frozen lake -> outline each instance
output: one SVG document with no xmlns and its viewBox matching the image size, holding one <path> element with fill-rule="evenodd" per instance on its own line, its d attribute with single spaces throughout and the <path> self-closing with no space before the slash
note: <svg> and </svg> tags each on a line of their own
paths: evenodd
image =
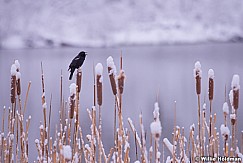
<svg viewBox="0 0 243 163">
<path fill-rule="evenodd" d="M 174 101 L 177 101 L 177 123 L 180 127 L 184 126 L 186 135 L 188 135 L 189 127 L 192 123 L 197 123 L 197 99 L 195 89 L 195 81 L 193 75 L 194 64 L 197 60 L 201 62 L 203 74 L 202 83 L 202 94 L 201 99 L 209 103 L 207 94 L 208 84 L 207 72 L 210 68 L 214 69 L 215 75 L 215 94 L 213 104 L 213 112 L 217 114 L 217 127 L 219 128 L 223 121 L 223 117 L 222 106 L 225 98 L 225 84 L 227 89 L 227 102 L 228 100 L 228 94 L 231 87 L 231 81 L 234 74 L 239 74 L 240 78 L 243 78 L 243 43 L 222 43 L 220 44 L 173 45 L 155 46 L 141 46 L 114 48 L 82 48 L 35 49 L 7 50 L 0 50 L 0 108 L 6 107 L 10 107 L 10 67 L 14 60 L 18 59 L 21 65 L 22 102 L 24 100 L 28 82 L 32 81 L 27 108 L 27 115 L 32 115 L 31 126 L 29 135 L 30 149 L 30 162 L 36 159 L 37 153 L 34 140 L 39 137 L 39 123 L 43 120 L 42 112 L 41 97 L 42 93 L 41 86 L 41 60 L 43 64 L 45 81 L 46 97 L 47 103 L 49 104 L 51 93 L 53 98 L 51 129 L 53 134 L 59 117 L 58 113 L 60 100 L 60 75 L 62 69 L 64 82 L 64 97 L 66 101 L 69 95 L 69 86 L 73 81 L 68 80 L 69 74 L 67 70 L 70 62 L 76 56 L 79 51 L 84 50 L 89 53 L 82 68 L 83 72 L 82 89 L 80 99 L 81 125 L 85 134 L 89 133 L 90 121 L 86 109 L 91 107 L 93 103 L 93 64 L 100 62 L 104 65 L 104 86 L 102 114 L 103 124 L 103 138 L 105 142 L 106 152 L 113 144 L 113 133 L 113 116 L 114 104 L 106 67 L 106 61 L 107 57 L 112 56 L 118 69 L 121 50 L 123 54 L 123 66 L 127 78 L 125 84 L 123 102 L 123 115 L 125 126 L 130 129 L 126 119 L 130 116 L 139 130 L 139 121 L 138 116 L 141 111 L 144 116 L 144 124 L 149 133 L 149 126 L 153 119 L 154 104 L 159 89 L 159 105 L 161 110 L 162 138 L 167 137 L 171 140 L 171 135 L 173 128 L 173 113 Z M 241 99 L 238 114 L 238 133 L 243 129 L 242 120 L 243 116 L 242 103 Z M 0 109 L 0 115 L 2 116 L 2 109 Z M 242 94 L 240 89 L 240 99 Z"/>
</svg>

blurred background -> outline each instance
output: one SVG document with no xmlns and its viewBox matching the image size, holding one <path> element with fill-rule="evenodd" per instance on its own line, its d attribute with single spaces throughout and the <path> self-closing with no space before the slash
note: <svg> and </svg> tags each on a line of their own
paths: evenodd
<svg viewBox="0 0 243 163">
<path fill-rule="evenodd" d="M 123 54 L 123 67 L 127 76 L 124 91 L 123 104 L 123 115 L 125 127 L 129 128 L 126 118 L 130 117 L 139 131 L 139 114 L 143 112 L 146 131 L 150 132 L 150 124 L 153 120 L 154 102 L 158 99 L 161 114 L 160 115 L 162 126 L 162 138 L 167 137 L 172 142 L 174 101 L 177 101 L 177 125 L 185 128 L 185 132 L 188 137 L 190 124 L 197 123 L 197 98 L 195 90 L 195 80 L 193 75 L 194 63 L 199 60 L 201 62 L 203 71 L 201 100 L 209 104 L 207 93 L 208 85 L 208 77 L 207 72 L 211 67 L 215 72 L 215 95 L 213 103 L 213 112 L 217 114 L 217 129 L 223 122 L 223 116 L 222 107 L 225 100 L 225 85 L 227 98 L 231 87 L 231 81 L 234 74 L 238 74 L 243 78 L 243 67 L 242 63 L 243 57 L 243 1 L 233 0 L 206 0 L 202 1 L 196 0 L 179 1 L 175 0 L 143 0 L 139 1 L 131 0 L 102 0 L 98 1 L 90 0 L 73 1 L 63 0 L 44 0 L 40 1 L 22 0 L 0 0 L 0 117 L 3 112 L 3 106 L 10 107 L 10 68 L 16 58 L 20 61 L 20 66 L 22 89 L 22 101 L 24 101 L 28 83 L 32 81 L 27 107 L 27 114 L 32 116 L 29 135 L 30 149 L 30 162 L 36 160 L 37 152 L 34 142 L 39 136 L 39 123 L 43 120 L 41 98 L 42 94 L 41 85 L 41 71 L 40 66 L 42 61 L 45 76 L 46 98 L 48 106 L 51 94 L 53 98 L 51 129 L 53 137 L 55 128 L 58 123 L 60 102 L 60 76 L 62 70 L 64 82 L 64 98 L 67 102 L 69 94 L 69 85 L 76 80 L 68 81 L 69 72 L 67 70 L 72 59 L 82 50 L 88 51 L 88 55 L 82 68 L 83 74 L 82 88 L 80 99 L 81 125 L 85 135 L 90 133 L 90 122 L 85 108 L 91 108 L 93 101 L 93 64 L 102 63 L 104 67 L 104 88 L 102 112 L 103 124 L 103 136 L 107 153 L 113 144 L 113 119 L 114 103 L 106 67 L 106 58 L 112 55 L 115 63 L 119 69 L 119 56 Z M 238 114 L 238 140 L 241 136 L 243 112 L 241 108 L 242 101 L 241 99 Z M 135 152 L 133 138 L 131 138 L 131 155 Z M 136 156 L 131 156 L 133 162 Z"/>
<path fill-rule="evenodd" d="M 138 2 L 134 0 L 101 0 L 97 2 L 93 0 L 70 1 L 66 0 L 46 0 L 34 2 L 31 0 L 21 0 L 17 1 L 11 0 L 1 0 L 0 11 L 0 47 L 4 48 L 43 47 L 70 46 L 104 47 L 126 45 L 142 45 L 147 44 L 152 45 L 156 44 L 189 43 L 215 41 L 242 41 L 243 35 L 243 2 L 238 0 L 226 1 L 228 0 L 217 0 L 213 1 L 207 0 L 202 1 L 196 0 L 152 0 L 143 0 Z"/>
</svg>

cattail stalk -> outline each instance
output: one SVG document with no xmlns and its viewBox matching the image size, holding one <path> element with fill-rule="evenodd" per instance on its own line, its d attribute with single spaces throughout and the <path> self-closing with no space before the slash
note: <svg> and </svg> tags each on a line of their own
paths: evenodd
<svg viewBox="0 0 243 163">
<path fill-rule="evenodd" d="M 201 85 L 201 77 L 202 73 L 201 69 L 201 65 L 199 61 L 198 60 L 195 64 L 194 75 L 196 82 L 196 92 L 198 99 L 198 127 L 199 143 L 199 147 L 201 147 L 201 123 L 200 120 L 201 122 L 200 114 L 201 116 L 200 103 Z M 201 156 L 201 152 L 199 149 L 199 157 Z"/>
<path fill-rule="evenodd" d="M 101 125 L 102 125 L 101 111 L 102 99 L 102 91 L 103 75 L 102 77 L 103 71 L 103 67 L 101 63 L 98 63 L 95 68 L 96 78 L 96 82 L 97 102 L 99 106 L 99 123 L 98 134 L 99 140 L 98 138 L 99 142 L 98 141 L 99 148 L 98 159 L 99 163 L 103 162 L 102 161 L 101 157 L 102 155 L 101 141 L 102 129 Z"/>
</svg>

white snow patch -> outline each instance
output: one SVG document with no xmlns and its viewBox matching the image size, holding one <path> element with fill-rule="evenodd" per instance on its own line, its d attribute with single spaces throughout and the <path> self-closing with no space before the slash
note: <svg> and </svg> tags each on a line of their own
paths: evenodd
<svg viewBox="0 0 243 163">
<path fill-rule="evenodd" d="M 234 90 L 239 90 L 240 89 L 240 85 L 239 82 L 240 84 L 240 79 L 239 75 L 235 74 L 233 77 L 231 85 L 233 91 Z"/>
<path fill-rule="evenodd" d="M 15 60 L 15 65 L 17 70 L 20 70 L 20 64 L 18 60 Z"/>
<path fill-rule="evenodd" d="M 95 67 L 95 74 L 98 75 L 102 75 L 103 73 L 103 65 L 100 63 L 98 63 Z"/>
<path fill-rule="evenodd" d="M 173 153 L 173 146 L 166 137 L 165 139 L 164 137 L 163 141 L 170 152 Z"/>
<path fill-rule="evenodd" d="M 223 112 L 227 114 L 228 116 L 229 112 L 229 107 L 227 102 L 226 101 L 223 105 Z"/>
<path fill-rule="evenodd" d="M 230 103 L 232 107 L 233 105 L 233 90 L 230 90 L 229 97 Z"/>
<path fill-rule="evenodd" d="M 151 123 L 150 127 L 152 135 L 157 136 L 157 135 L 160 136 L 161 134 L 162 129 L 160 121 L 155 121 Z"/>
<path fill-rule="evenodd" d="M 16 77 L 17 81 L 19 79 L 21 79 L 21 73 L 20 72 L 16 72 Z"/>
<path fill-rule="evenodd" d="M 77 84 L 73 83 L 69 86 L 70 90 L 70 96 L 77 94 L 76 93 L 76 85 Z"/>
<path fill-rule="evenodd" d="M 42 105 L 43 109 L 45 109 L 47 108 L 47 103 L 46 102 Z"/>
<path fill-rule="evenodd" d="M 230 119 L 236 119 L 236 114 L 230 114 Z"/>
<path fill-rule="evenodd" d="M 63 155 L 65 159 L 70 160 L 72 159 L 72 149 L 70 145 L 64 145 L 62 150 L 61 151 L 62 156 Z"/>
<path fill-rule="evenodd" d="M 220 128 L 221 132 L 221 134 L 224 138 L 225 136 L 230 134 L 230 131 L 228 127 L 223 124 L 222 124 Z"/>
<path fill-rule="evenodd" d="M 214 79 L 214 70 L 213 69 L 209 69 L 208 74 L 208 78 Z"/>
<path fill-rule="evenodd" d="M 17 69 L 15 64 L 12 64 L 11 69 L 10 71 L 12 76 L 15 76 L 17 72 L 16 69 Z"/>
<path fill-rule="evenodd" d="M 198 76 L 201 77 L 202 77 L 202 74 L 201 65 L 199 61 L 198 60 L 195 64 L 195 67 L 193 73 L 194 71 L 194 77 Z"/>
<path fill-rule="evenodd" d="M 113 59 L 110 55 L 107 59 L 107 67 L 110 67 L 111 69 L 109 73 L 108 71 L 109 76 L 111 74 L 116 75 L 116 67 L 114 63 Z"/>
<path fill-rule="evenodd" d="M 158 102 L 155 102 L 154 107 L 154 111 L 153 112 L 154 118 L 155 120 L 159 119 L 159 115 L 160 115 L 159 111 L 159 107 Z"/>
<path fill-rule="evenodd" d="M 39 140 L 37 139 L 35 139 L 35 143 L 38 144 L 39 144 Z"/>
</svg>

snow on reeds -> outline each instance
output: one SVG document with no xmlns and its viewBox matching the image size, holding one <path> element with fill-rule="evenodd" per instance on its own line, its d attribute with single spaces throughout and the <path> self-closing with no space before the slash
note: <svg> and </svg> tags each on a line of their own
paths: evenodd
<svg viewBox="0 0 243 163">
<path fill-rule="evenodd" d="M 118 76 L 113 58 L 111 56 L 107 58 L 108 77 L 111 85 L 112 94 L 114 95 L 114 145 L 109 149 L 105 150 L 104 146 L 107 142 L 103 141 L 102 134 L 102 109 L 103 97 L 103 80 L 107 80 L 103 77 L 103 67 L 100 62 L 95 66 L 94 79 L 94 105 L 86 110 L 89 118 L 90 132 L 84 136 L 80 122 L 79 107 L 80 109 L 79 96 L 81 91 L 82 77 L 82 68 L 77 69 L 76 82 L 70 85 L 69 106 L 65 101 L 63 97 L 63 77 L 61 72 L 60 89 L 60 100 L 59 123 L 56 127 L 54 136 L 50 134 L 51 122 L 51 118 L 56 114 L 52 114 L 52 98 L 48 108 L 45 94 L 44 71 L 41 63 L 42 104 L 43 112 L 43 122 L 40 123 L 39 130 L 39 136 L 35 141 L 36 149 L 38 153 L 36 157 L 36 162 L 51 162 L 55 163 L 62 162 L 82 162 L 93 163 L 97 162 L 101 163 L 116 162 L 120 163 L 139 162 L 143 163 L 176 162 L 188 163 L 189 162 L 204 162 L 197 156 L 219 156 L 243 158 L 242 152 L 243 148 L 243 131 L 241 140 L 236 138 L 237 126 L 237 111 L 239 108 L 239 98 L 240 80 L 239 75 L 234 75 L 232 80 L 231 89 L 229 96 L 231 111 L 226 100 L 223 106 L 224 121 L 218 130 L 216 125 L 217 115 L 213 113 L 212 103 L 214 98 L 214 73 L 213 69 L 209 69 L 208 74 L 208 97 L 210 110 L 209 115 L 206 115 L 206 105 L 205 100 L 201 110 L 201 85 L 202 74 L 201 65 L 199 61 L 195 63 L 194 74 L 198 108 L 198 125 L 191 125 L 188 135 L 184 133 L 184 127 L 179 127 L 176 123 L 176 102 L 174 110 L 174 122 L 172 136 L 167 138 L 163 136 L 160 114 L 159 103 L 155 102 L 151 118 L 150 130 L 146 130 L 144 126 L 143 117 L 142 113 L 139 114 L 139 127 L 136 128 L 131 118 L 127 118 L 129 126 L 124 126 L 124 122 L 122 114 L 122 97 L 124 93 L 126 75 L 122 65 L 122 55 L 120 59 L 120 70 Z M 31 119 L 31 115 L 24 121 L 28 96 L 30 90 L 31 82 L 28 83 L 24 104 L 24 109 L 22 109 L 21 98 L 21 82 L 20 65 L 17 59 L 11 67 L 11 81 L 10 85 L 11 107 L 9 108 L 3 107 L 2 124 L 0 135 L 0 162 L 29 162 L 29 155 L 30 155 L 28 138 L 29 132 L 35 132 L 29 130 Z M 135 151 L 131 151 L 131 139 L 135 139 Z M 68 107 L 68 115 L 65 110 L 67 105 Z M 136 157 L 135 160 L 131 160 L 131 156 Z M 165 149 L 169 155 L 165 156 Z M 230 124 L 226 123 L 230 118 Z M 8 127 L 4 128 L 6 122 Z M 223 147 L 220 146 L 222 140 Z M 98 108 L 99 113 L 95 112 Z"/>
</svg>

